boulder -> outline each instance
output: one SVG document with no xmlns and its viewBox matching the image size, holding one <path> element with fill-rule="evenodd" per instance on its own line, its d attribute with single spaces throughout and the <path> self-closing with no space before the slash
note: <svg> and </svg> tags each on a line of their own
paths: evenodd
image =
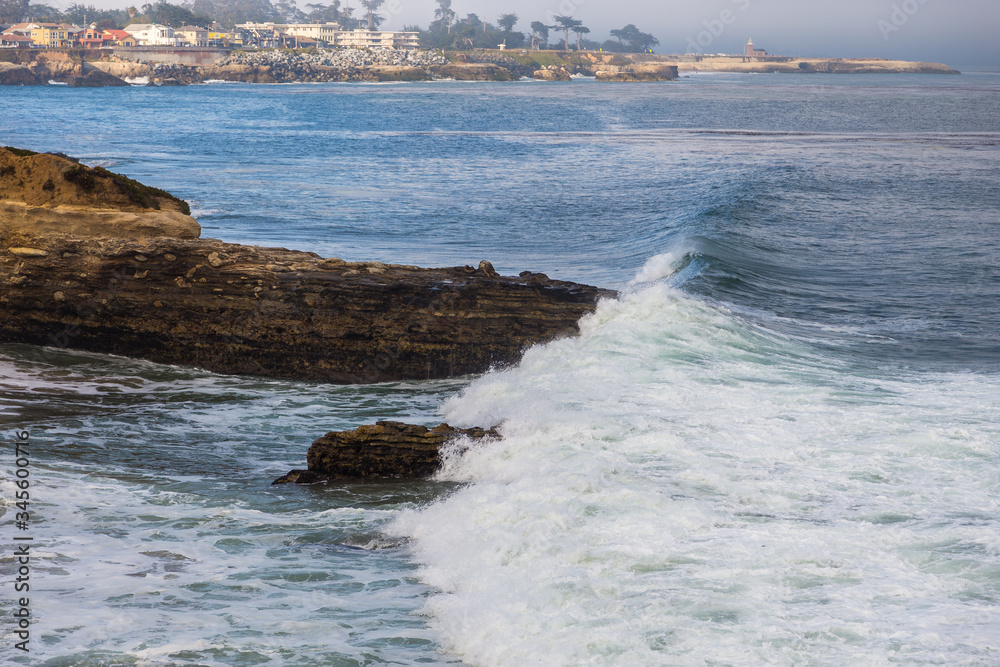
<svg viewBox="0 0 1000 667">
<path fill-rule="evenodd" d="M 563 68 L 553 68 L 555 67 L 536 70 L 533 75 L 534 79 L 544 81 L 571 81 L 571 74 Z"/>
<path fill-rule="evenodd" d="M 364 425 L 353 431 L 331 432 L 313 442 L 307 454 L 308 470 L 293 470 L 272 483 L 277 484 L 297 483 L 306 484 L 339 479 L 424 478 L 433 475 L 440 466 L 442 449 L 449 443 L 462 438 L 475 442 L 499 437 L 497 430 L 480 428 L 460 429 L 443 424 L 430 428 L 391 421 L 379 421 L 374 425 Z"/>
</svg>

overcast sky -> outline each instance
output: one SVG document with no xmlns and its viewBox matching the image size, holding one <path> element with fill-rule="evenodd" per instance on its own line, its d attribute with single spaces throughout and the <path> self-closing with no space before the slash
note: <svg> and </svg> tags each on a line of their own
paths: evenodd
<svg viewBox="0 0 1000 667">
<path fill-rule="evenodd" d="M 609 37 L 608 30 L 631 23 L 660 39 L 660 53 L 707 52 L 740 52 L 748 38 L 773 54 L 827 57 L 874 57 L 941 62 L 955 66 L 975 65 L 1000 70 L 1000 0 L 706 0 L 692 1 L 664 0 L 453 0 L 453 8 L 461 17 L 471 12 L 494 22 L 499 14 L 514 11 L 521 19 L 515 29 L 528 33 L 531 21 L 550 22 L 553 15 L 569 14 L 583 21 L 592 31 L 590 37 L 600 42 Z M 388 16 L 386 29 L 399 29 L 411 23 L 425 27 L 433 18 L 435 0 L 388 0 L 381 13 Z M 123 7 L 127 0 L 77 0 L 103 7 Z M 310 1 L 321 3 L 325 0 L 297 0 L 301 9 Z M 57 0 L 51 3 L 64 7 L 72 0 Z M 351 0 L 352 7 L 360 7 L 360 0 Z"/>
</svg>

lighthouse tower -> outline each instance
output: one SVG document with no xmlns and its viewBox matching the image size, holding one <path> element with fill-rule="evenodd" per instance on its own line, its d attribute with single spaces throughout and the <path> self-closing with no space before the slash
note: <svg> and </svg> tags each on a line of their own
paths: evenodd
<svg viewBox="0 0 1000 667">
<path fill-rule="evenodd" d="M 748 42 L 746 46 L 745 55 L 748 57 L 752 57 L 755 55 L 755 51 L 752 39 L 751 37 Z"/>
</svg>

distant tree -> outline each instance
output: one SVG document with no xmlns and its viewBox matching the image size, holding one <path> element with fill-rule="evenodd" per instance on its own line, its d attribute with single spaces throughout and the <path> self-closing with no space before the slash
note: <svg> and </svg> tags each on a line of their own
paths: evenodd
<svg viewBox="0 0 1000 667">
<path fill-rule="evenodd" d="M 209 16 L 197 15 L 187 8 L 177 5 L 173 5 L 166 2 L 158 2 L 146 11 L 151 23 L 157 23 L 176 28 L 186 25 L 196 25 L 202 27 L 209 27 L 213 21 Z"/>
<path fill-rule="evenodd" d="M 539 21 L 533 21 L 530 25 L 532 32 L 532 48 L 535 49 L 546 46 L 549 35 L 549 26 Z"/>
<path fill-rule="evenodd" d="M 450 34 L 452 25 L 455 17 L 455 13 L 451 8 L 452 0 L 436 0 L 438 7 L 435 11 L 436 20 L 446 27 L 448 33 Z"/>
<path fill-rule="evenodd" d="M 39 22 L 53 22 L 57 23 L 62 21 L 63 17 L 61 12 L 57 8 L 44 4 L 30 4 L 27 8 L 24 19 Z"/>
<path fill-rule="evenodd" d="M 632 53 L 644 52 L 659 44 L 658 40 L 650 34 L 642 32 L 633 24 L 629 24 L 620 29 L 613 29 L 609 33 L 618 40 L 619 49 L 614 49 L 623 52 L 634 52 Z"/>
<path fill-rule="evenodd" d="M 370 30 L 376 29 L 386 18 L 374 13 L 384 4 L 385 0 L 361 0 L 361 3 L 367 11 L 366 27 Z"/>
<path fill-rule="evenodd" d="M 590 29 L 581 25 L 573 29 L 573 31 L 577 37 L 577 50 L 580 51 L 581 49 L 581 36 L 590 33 Z"/>
<path fill-rule="evenodd" d="M 138 15 L 138 9 L 134 6 L 128 6 L 126 10 L 127 13 L 130 19 L 131 19 Z"/>
<path fill-rule="evenodd" d="M 187 8 L 197 14 L 214 17 L 221 25 L 230 28 L 239 23 L 275 21 L 280 22 L 285 20 L 284 12 L 287 7 L 281 8 L 274 5 L 268 0 L 188 0 Z M 305 18 L 304 13 L 298 12 Z"/>
<path fill-rule="evenodd" d="M 574 29 L 582 25 L 582 21 L 576 19 L 570 16 L 555 16 L 556 25 L 552 26 L 553 29 L 559 29 L 564 31 L 565 50 L 569 52 L 569 32 Z"/>
<path fill-rule="evenodd" d="M 13 24 L 21 22 L 28 18 L 28 12 L 30 5 L 30 0 L 0 0 L 0 24 Z"/>
<path fill-rule="evenodd" d="M 319 3 L 308 3 L 304 5 L 308 11 L 307 18 L 313 22 L 341 22 L 340 9 L 340 0 L 335 0 L 330 5 L 326 5 Z"/>
<path fill-rule="evenodd" d="M 497 23 L 503 30 L 506 33 L 512 32 L 514 25 L 518 22 L 519 18 L 516 13 L 507 13 L 501 15 L 498 19 Z"/>
<path fill-rule="evenodd" d="M 98 28 L 105 29 L 115 28 L 120 24 L 124 25 L 127 20 L 127 13 L 123 10 L 113 10 L 99 9 L 92 5 L 87 6 L 77 3 L 72 3 L 63 12 L 63 21 L 86 27 L 94 23 Z"/>
</svg>

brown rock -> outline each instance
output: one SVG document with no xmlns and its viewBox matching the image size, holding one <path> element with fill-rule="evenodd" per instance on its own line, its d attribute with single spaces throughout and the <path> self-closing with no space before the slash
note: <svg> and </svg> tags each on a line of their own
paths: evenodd
<svg viewBox="0 0 1000 667">
<path fill-rule="evenodd" d="M 516 363 L 528 346 L 576 333 L 579 317 L 593 311 L 600 297 L 614 297 L 614 292 L 528 273 L 518 277 L 498 276 L 488 265 L 435 269 L 326 260 L 313 253 L 230 244 L 214 240 L 148 239 L 144 240 L 73 238 L 63 235 L 35 236 L 0 229 L 0 341 L 80 349 L 205 368 L 216 372 L 294 378 L 340 383 L 369 383 L 395 380 L 442 378 L 484 372 L 493 366 Z M 28 256 L 12 252 L 19 248 L 48 253 Z M 51 301 L 56 290 L 64 293 L 65 301 Z"/>
<path fill-rule="evenodd" d="M 432 78 L 423 68 L 411 66 L 374 65 L 367 68 L 380 82 L 395 81 L 426 81 Z"/>
<path fill-rule="evenodd" d="M 199 238 L 201 226 L 190 216 L 187 203 L 161 190 L 148 187 L 125 177 L 100 168 L 92 169 L 63 156 L 0 147 L 0 231 L 33 235 L 67 234 L 75 236 L 90 236 L 124 238 L 145 238 L 163 236 L 179 238 Z"/>
<path fill-rule="evenodd" d="M 535 71 L 533 75 L 534 79 L 544 81 L 571 81 L 571 74 L 562 68 L 544 68 Z"/>
<path fill-rule="evenodd" d="M 40 85 L 44 85 L 48 82 L 26 66 L 13 65 L 6 63 L 0 63 L 0 85 L 22 86 L 27 85 L 31 86 Z"/>
<path fill-rule="evenodd" d="M 460 429 L 444 424 L 431 428 L 390 421 L 380 421 L 373 425 L 364 425 L 353 431 L 331 432 L 315 441 L 307 453 L 308 470 L 293 470 L 272 484 L 296 483 L 305 484 L 336 479 L 361 478 L 421 478 L 431 476 L 440 466 L 440 451 L 446 444 L 463 437 L 474 441 L 500 437 L 495 429 L 486 430 L 481 428 Z"/>
<path fill-rule="evenodd" d="M 431 72 L 435 77 L 459 80 L 490 81 L 512 81 L 518 79 L 511 71 L 498 65 L 486 63 L 449 63 L 451 64 L 432 67 Z"/>
</svg>

